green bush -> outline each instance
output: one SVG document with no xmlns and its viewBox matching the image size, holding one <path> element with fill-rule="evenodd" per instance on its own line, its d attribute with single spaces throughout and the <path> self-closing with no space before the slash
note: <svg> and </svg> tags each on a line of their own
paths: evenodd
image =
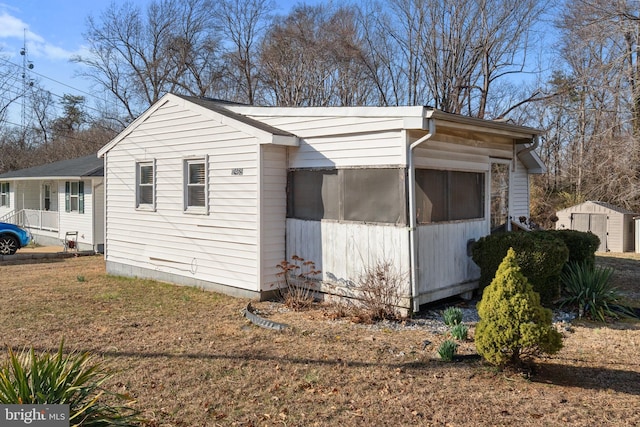
<svg viewBox="0 0 640 427">
<path fill-rule="evenodd" d="M 587 261 L 580 263 L 572 263 L 568 264 L 562 274 L 561 279 L 563 283 L 564 296 L 561 301 L 561 306 L 571 306 L 577 308 L 579 317 L 586 315 L 595 320 L 605 321 L 607 316 L 617 318 L 619 313 L 627 314 L 632 316 L 633 312 L 619 304 L 620 295 L 610 281 L 614 270 L 610 268 L 595 267 Z"/>
<path fill-rule="evenodd" d="M 563 241 L 544 231 L 535 231 L 531 232 L 516 232 L 502 233 L 486 236 L 478 240 L 472 248 L 472 259 L 481 268 L 480 289 L 487 287 L 495 275 L 498 267 L 506 255 L 509 248 L 513 248 L 516 252 L 517 262 L 523 273 L 527 278 L 535 291 L 539 293 L 543 305 L 551 305 L 560 295 L 560 276 L 563 266 L 568 259 L 569 251 Z"/>
<path fill-rule="evenodd" d="M 33 348 L 17 354 L 8 349 L 8 360 L 0 366 L 0 404 L 69 404 L 70 425 L 87 426 L 128 426 L 139 425 L 135 411 L 127 406 L 113 406 L 104 402 L 106 396 L 112 401 L 132 401 L 130 397 L 108 392 L 101 387 L 112 375 L 99 364 L 91 364 L 89 353 L 72 353 L 64 356 L 62 342 L 56 354 L 45 353 L 36 355 Z"/>
<path fill-rule="evenodd" d="M 500 265 L 492 282 L 484 291 L 483 296 L 477 307 L 480 320 L 475 329 L 475 343 L 478 353 L 490 363 L 499 366 L 510 364 L 518 364 L 522 358 L 542 353 L 554 354 L 562 347 L 561 335 L 552 326 L 552 311 L 541 306 L 539 294 L 535 292 L 518 265 L 516 253 L 511 247 Z"/>
<path fill-rule="evenodd" d="M 599 237 L 592 233 L 588 232 L 583 232 L 575 230 L 549 230 L 544 233 L 548 233 L 562 240 L 569 250 L 569 255 L 567 263 L 581 263 L 586 262 L 593 266 L 595 265 L 595 253 L 598 249 L 600 245 L 600 241 Z"/>
</svg>

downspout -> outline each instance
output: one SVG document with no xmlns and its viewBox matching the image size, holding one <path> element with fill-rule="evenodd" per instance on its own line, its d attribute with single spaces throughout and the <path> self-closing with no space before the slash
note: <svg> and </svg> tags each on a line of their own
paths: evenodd
<svg viewBox="0 0 640 427">
<path fill-rule="evenodd" d="M 532 144 L 527 147 L 524 148 L 516 153 L 517 155 L 521 154 L 525 154 L 537 149 L 540 144 L 540 139 L 541 139 L 540 135 L 535 135 L 532 139 Z"/>
<path fill-rule="evenodd" d="M 539 144 L 540 146 L 541 136 L 539 135 L 534 135 L 532 138 L 532 143 L 528 146 L 519 151 L 516 151 L 514 157 L 513 162 L 513 167 L 514 173 L 516 169 L 517 157 L 521 154 L 526 154 L 531 152 L 538 148 Z M 508 230 L 511 231 L 511 223 L 509 219 L 508 224 Z M 516 145 L 514 142 L 514 152 Z M 530 201 L 530 196 L 528 193 L 528 198 Z M 530 216 L 530 209 L 528 209 L 529 214 Z"/>
<path fill-rule="evenodd" d="M 419 304 L 417 296 L 418 291 L 417 274 L 417 262 L 416 215 L 415 198 L 416 200 L 415 185 L 415 168 L 413 154 L 413 150 L 423 143 L 430 139 L 435 133 L 435 120 L 428 117 L 428 133 L 414 142 L 409 146 L 407 154 L 408 160 L 408 175 L 409 209 L 409 232 L 410 254 L 410 274 L 413 312 L 419 312 Z"/>
</svg>

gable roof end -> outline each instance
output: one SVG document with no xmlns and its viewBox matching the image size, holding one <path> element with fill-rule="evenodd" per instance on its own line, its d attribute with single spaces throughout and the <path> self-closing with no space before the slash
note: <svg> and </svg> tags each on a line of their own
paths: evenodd
<svg viewBox="0 0 640 427">
<path fill-rule="evenodd" d="M 124 130 L 106 145 L 98 151 L 98 157 L 104 156 L 107 152 L 130 134 L 151 115 L 162 106 L 170 102 L 174 102 L 191 109 L 198 110 L 202 113 L 210 116 L 212 119 L 246 133 L 255 137 L 259 140 L 260 144 L 271 144 L 293 146 L 299 146 L 298 136 L 250 118 L 238 113 L 233 112 L 227 109 L 220 103 L 211 99 L 167 93 L 159 100 L 136 119 Z"/>
</svg>

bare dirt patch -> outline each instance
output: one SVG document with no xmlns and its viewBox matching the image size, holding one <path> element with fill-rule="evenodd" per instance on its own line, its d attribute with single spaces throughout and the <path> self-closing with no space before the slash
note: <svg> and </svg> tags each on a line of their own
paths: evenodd
<svg viewBox="0 0 640 427">
<path fill-rule="evenodd" d="M 473 358 L 451 364 L 440 361 L 435 350 L 447 335 L 430 325 L 394 328 L 362 325 L 331 319 L 330 311 L 321 306 L 297 314 L 283 309 L 281 305 L 269 302 L 253 304 L 267 318 L 290 325 L 283 333 L 256 327 L 240 315 L 249 301 L 151 281 L 105 276 L 102 257 L 87 257 L 17 265 L 0 265 L 0 344 L 17 348 L 34 345 L 37 349 L 54 351 L 63 337 L 69 349 L 87 350 L 119 372 L 109 388 L 133 395 L 149 426 L 270 426 L 451 425 L 455 426 L 640 425 L 640 325 L 636 322 L 595 323 L 575 321 L 569 331 L 564 330 L 565 348 L 552 357 L 539 359 L 531 375 L 498 371 Z M 640 259 L 623 259 L 617 279 L 626 292 L 639 292 L 633 277 L 640 278 Z M 471 341 L 464 343 L 460 352 L 471 355 L 475 352 Z M 598 262 L 618 265 L 617 257 L 598 257 Z"/>
</svg>

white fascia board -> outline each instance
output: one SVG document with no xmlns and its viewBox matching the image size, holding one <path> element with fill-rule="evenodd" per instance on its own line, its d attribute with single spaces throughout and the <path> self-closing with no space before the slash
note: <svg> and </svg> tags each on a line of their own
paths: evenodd
<svg viewBox="0 0 640 427">
<path fill-rule="evenodd" d="M 415 118 L 424 116 L 424 107 L 420 106 L 380 107 L 265 107 L 234 105 L 225 105 L 225 107 L 231 111 L 253 117 L 360 117 L 410 117 Z"/>
<path fill-rule="evenodd" d="M 272 135 L 271 141 L 260 141 L 261 144 L 270 144 L 287 146 L 296 147 L 300 145 L 299 137 L 295 136 L 277 135 Z"/>
</svg>

